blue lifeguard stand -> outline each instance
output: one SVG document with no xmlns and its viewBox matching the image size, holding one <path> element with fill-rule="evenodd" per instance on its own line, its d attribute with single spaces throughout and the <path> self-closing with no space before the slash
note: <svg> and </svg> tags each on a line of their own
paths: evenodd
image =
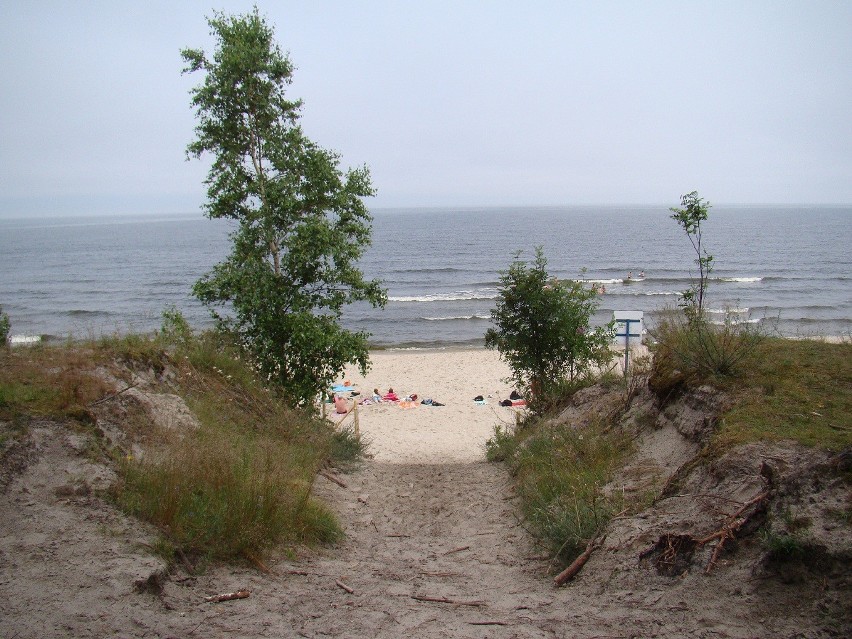
<svg viewBox="0 0 852 639">
<path fill-rule="evenodd" d="M 624 348 L 625 357 L 624 370 L 624 374 L 627 374 L 629 366 L 629 357 L 631 345 L 640 345 L 644 331 L 644 313 L 641 311 L 613 311 L 613 319 L 616 323 L 614 340 L 616 345 Z"/>
</svg>

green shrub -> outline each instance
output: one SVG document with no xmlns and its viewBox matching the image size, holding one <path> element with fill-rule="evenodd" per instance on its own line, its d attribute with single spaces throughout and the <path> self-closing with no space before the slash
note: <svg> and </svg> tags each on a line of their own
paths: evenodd
<svg viewBox="0 0 852 639">
<path fill-rule="evenodd" d="M 193 332 L 187 321 L 181 312 L 174 306 L 169 306 L 162 312 L 162 322 L 159 335 L 161 339 L 167 343 L 179 346 L 186 346 L 191 343 L 193 336 Z"/>
<path fill-rule="evenodd" d="M 807 548 L 806 544 L 799 534 L 791 533 L 775 533 L 765 528 L 760 530 L 760 537 L 761 543 L 770 556 L 777 559 L 789 559 L 798 557 L 802 557 L 806 554 Z"/>
<path fill-rule="evenodd" d="M 534 262 L 529 266 L 517 256 L 507 272 L 502 274 L 499 295 L 491 316 L 495 327 L 488 330 L 485 336 L 485 347 L 497 350 L 510 367 L 515 385 L 528 399 L 530 411 L 543 415 L 563 392 L 564 380 L 573 383 L 610 359 L 612 324 L 602 329 L 591 329 L 589 320 L 599 305 L 596 290 L 579 281 L 558 281 L 546 272 L 547 262 L 539 246 Z"/>
</svg>

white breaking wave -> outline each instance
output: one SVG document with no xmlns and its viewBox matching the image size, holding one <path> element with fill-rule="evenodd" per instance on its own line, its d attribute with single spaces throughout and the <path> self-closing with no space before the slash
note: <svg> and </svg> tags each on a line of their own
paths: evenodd
<svg viewBox="0 0 852 639">
<path fill-rule="evenodd" d="M 453 316 L 437 317 L 422 317 L 421 319 L 428 321 L 449 321 L 472 320 L 487 320 L 491 319 L 491 316 L 487 314 L 476 314 L 472 315 Z"/>
<path fill-rule="evenodd" d="M 717 309 L 709 309 L 705 312 L 712 314 L 722 314 L 739 315 L 748 313 L 751 310 L 747 307 L 743 308 L 739 308 Z"/>
<path fill-rule="evenodd" d="M 451 293 L 440 293 L 417 296 L 389 296 L 388 300 L 392 302 L 429 302 L 452 301 L 479 300 L 488 300 L 497 299 L 497 295 L 496 291 L 458 291 Z"/>
<path fill-rule="evenodd" d="M 727 321 L 719 320 L 714 320 L 709 323 L 714 325 L 723 326 L 728 324 L 732 325 L 747 324 L 756 324 L 761 322 L 763 318 L 752 318 L 754 319 L 732 320 Z"/>
<path fill-rule="evenodd" d="M 611 284 L 622 283 L 624 279 L 617 278 L 619 279 L 600 279 L 578 280 L 575 281 L 585 281 L 590 283 L 605 284 Z"/>
<path fill-rule="evenodd" d="M 751 283 L 763 281 L 763 277 L 724 277 L 718 280 L 724 282 L 745 283 Z"/>
</svg>

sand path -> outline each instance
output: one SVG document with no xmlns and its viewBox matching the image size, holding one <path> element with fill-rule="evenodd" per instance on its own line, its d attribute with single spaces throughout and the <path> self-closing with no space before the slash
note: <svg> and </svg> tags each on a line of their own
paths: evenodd
<svg viewBox="0 0 852 639">
<path fill-rule="evenodd" d="M 481 351 L 374 352 L 372 370 L 365 378 L 350 370 L 348 380 L 366 396 L 375 388 L 437 399 L 446 406 L 404 409 L 392 404 L 364 406 L 358 410 L 361 434 L 371 442 L 372 458 L 351 474 L 339 476 L 345 487 L 319 477 L 316 492 L 338 512 L 347 534 L 342 545 L 273 564 L 274 578 L 246 571 L 200 578 L 192 590 L 211 592 L 250 588 L 253 596 L 229 608 L 206 609 L 208 616 L 201 620 L 204 636 L 244 636 L 481 638 L 626 636 L 623 620 L 598 601 L 579 600 L 564 589 L 555 589 L 547 575 L 548 562 L 520 523 L 510 480 L 501 466 L 484 462 L 484 445 L 497 423 L 513 423 L 516 409 L 498 406 L 511 390 L 507 369 L 493 352 Z M 659 622 L 631 618 L 630 629 L 649 636 Z M 472 401 L 478 395 L 485 397 L 485 406 Z M 171 587 L 169 596 L 180 598 L 179 590 Z"/>
</svg>

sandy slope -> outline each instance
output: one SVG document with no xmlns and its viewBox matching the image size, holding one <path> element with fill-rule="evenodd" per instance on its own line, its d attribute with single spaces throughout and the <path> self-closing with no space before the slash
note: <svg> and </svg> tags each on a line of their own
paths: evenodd
<svg viewBox="0 0 852 639">
<path fill-rule="evenodd" d="M 365 380 L 351 373 L 350 381 L 369 390 L 391 386 L 400 394 L 412 393 L 441 400 L 445 407 L 403 409 L 392 405 L 362 406 L 358 426 L 372 440 L 374 457 L 353 474 L 341 476 L 345 487 L 319 477 L 315 489 L 339 514 L 348 535 L 339 546 L 269 560 L 270 575 L 249 567 L 215 567 L 193 577 L 178 568 L 166 575 L 145 544 L 154 539 L 144 527 L 121 516 L 91 494 L 77 479 L 88 476 L 92 488 L 110 477 L 85 459 L 85 445 L 62 427 L 46 423 L 35 430 L 26 470 L 14 475 L 0 498 L 0 634 L 3 639 L 55 636 L 96 637 L 420 637 L 520 638 L 531 637 L 837 637 L 816 624 L 821 613 L 795 604 L 795 589 L 789 601 L 774 605 L 778 592 L 762 593 L 762 581 L 724 563 L 711 575 L 691 574 L 682 578 L 662 578 L 640 567 L 634 547 L 613 542 L 594 556 L 575 583 L 557 590 L 547 575 L 548 563 L 516 517 L 516 505 L 505 469 L 482 461 L 483 444 L 498 421 L 512 423 L 515 409 L 495 406 L 511 389 L 502 379 L 508 373 L 493 353 L 482 351 L 410 352 L 376 352 L 372 371 Z M 245 588 L 252 592 L 249 598 L 217 604 L 206 603 L 203 597 Z M 632 520 L 625 520 L 613 538 L 626 540 L 640 533 Z M 488 399 L 485 407 L 472 402 L 479 393 Z"/>
</svg>

